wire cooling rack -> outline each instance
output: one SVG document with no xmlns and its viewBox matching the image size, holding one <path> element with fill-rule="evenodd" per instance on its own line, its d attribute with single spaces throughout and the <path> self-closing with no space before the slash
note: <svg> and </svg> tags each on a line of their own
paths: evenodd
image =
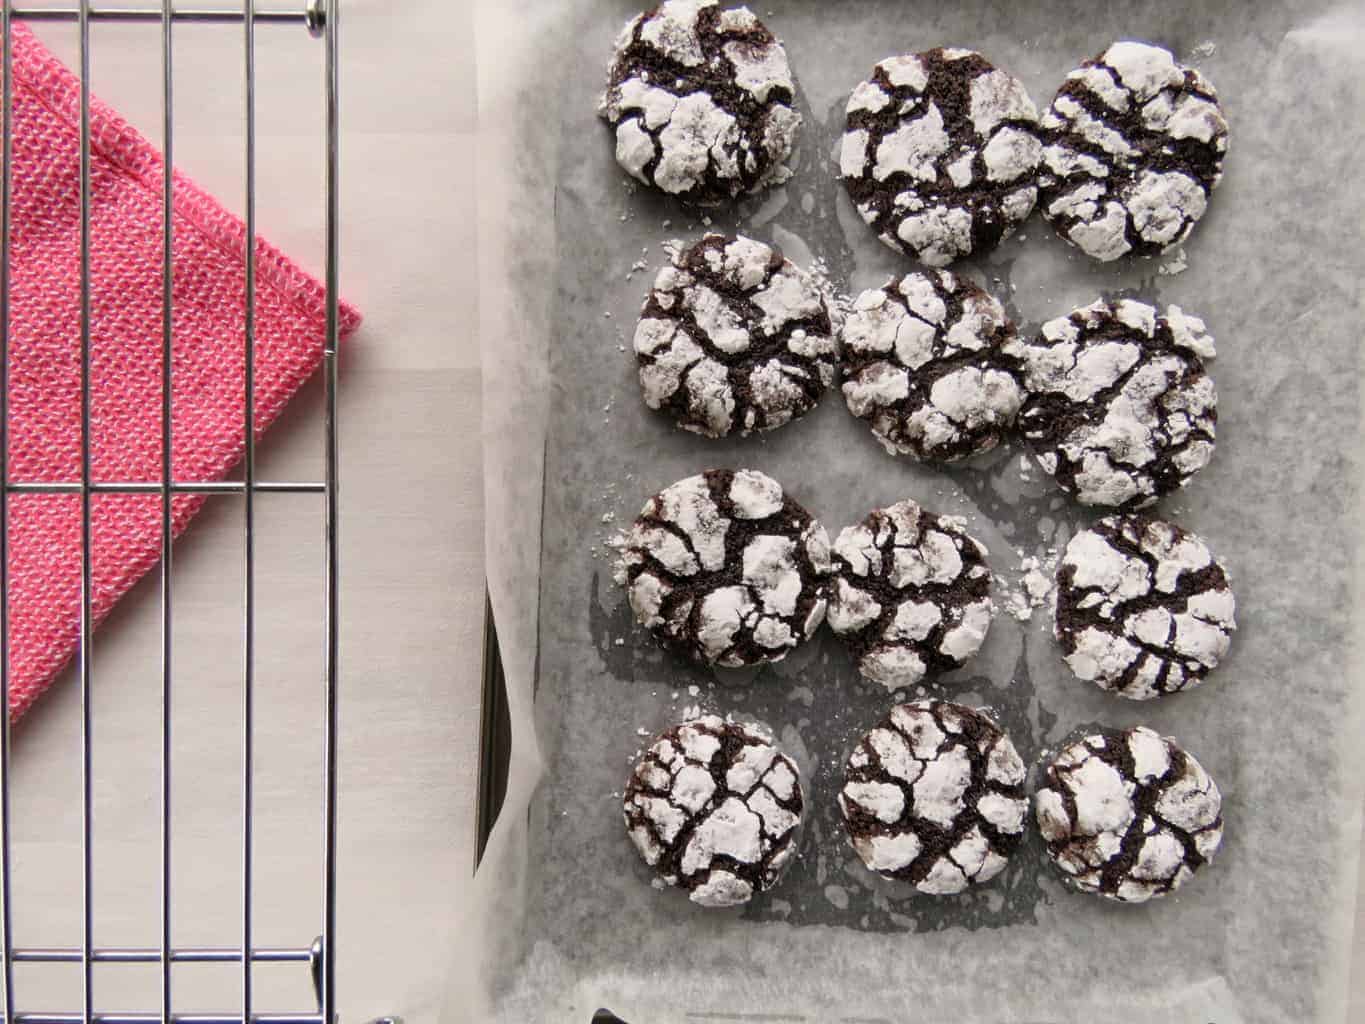
<svg viewBox="0 0 1365 1024">
<path fill-rule="evenodd" d="M 82 927 L 79 944 L 58 949 L 20 946 L 13 930 L 10 764 L 11 740 L 8 715 L 0 716 L 0 979 L 3 983 L 3 1024 L 233 1024 L 330 1024 L 336 1019 L 338 608 L 338 457 L 336 403 L 337 378 L 339 211 L 338 174 L 338 0 L 310 0 L 306 8 L 256 10 L 251 0 L 236 8 L 183 7 L 166 0 L 158 6 L 103 6 L 84 0 L 64 6 L 23 6 L 0 0 L 3 58 L 0 112 L 5 127 L 0 172 L 0 486 L 0 524 L 7 524 L 11 494 L 78 494 L 81 512 L 80 641 L 78 659 L 81 717 L 81 873 L 79 893 Z M 241 478 L 227 481 L 184 481 L 172 477 L 172 327 L 174 323 L 171 213 L 174 197 L 173 64 L 175 28 L 185 22 L 240 25 L 244 66 L 245 304 L 244 427 L 255 421 L 256 30 L 259 25 L 306 28 L 323 46 L 325 106 L 325 252 L 326 330 L 323 346 L 323 480 L 303 482 L 264 481 L 257 476 L 255 434 L 245 428 Z M 99 21 L 159 22 L 163 151 L 162 219 L 161 472 L 157 482 L 93 482 L 91 476 L 90 246 L 91 230 L 90 24 Z M 52 483 L 11 480 L 8 456 L 11 192 L 12 26 L 16 19 L 75 22 L 79 34 L 80 116 L 80 280 L 81 442 L 79 479 Z M 221 946 L 178 947 L 171 944 L 173 844 L 171 824 L 173 665 L 172 495 L 241 495 L 244 561 L 241 764 L 240 929 Z M 91 498 L 98 493 L 160 496 L 160 745 L 159 945 L 147 947 L 95 946 L 93 935 L 91 648 L 93 631 Z M 256 768 L 253 754 L 256 648 L 256 495 L 281 492 L 319 494 L 324 539 L 320 559 L 325 615 L 320 702 L 323 744 L 320 817 L 322 841 L 318 923 L 301 935 L 318 937 L 291 948 L 258 947 L 253 927 L 253 815 Z M 240 967 L 240 1004 L 228 1012 L 176 1013 L 172 964 L 228 964 Z M 159 1005 L 137 1012 L 110 1012 L 96 1007 L 92 977 L 94 964 L 159 965 Z M 14 982 L 15 963 L 79 964 L 82 979 L 69 1011 L 26 1010 Z M 253 988 L 253 965 L 292 962 L 310 971 L 317 1005 L 306 1012 L 279 1012 L 259 1006 Z M 7 708 L 10 694 L 9 536 L 0 528 L 0 688 Z"/>
</svg>

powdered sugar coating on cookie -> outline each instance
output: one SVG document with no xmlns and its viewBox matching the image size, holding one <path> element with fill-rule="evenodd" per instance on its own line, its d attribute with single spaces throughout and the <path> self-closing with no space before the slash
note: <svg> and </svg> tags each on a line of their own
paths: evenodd
<svg viewBox="0 0 1365 1024">
<path fill-rule="evenodd" d="M 1101 300 L 1043 325 L 1040 336 L 1028 344 L 1015 338 L 1004 349 L 1021 362 L 1026 397 L 1016 422 L 1035 452 L 1039 464 L 1082 503 L 1135 510 L 1184 485 L 1211 460 L 1215 445 L 1217 393 L 1201 359 L 1214 356 L 1213 342 L 1201 320 L 1171 305 L 1163 315 L 1146 303 L 1125 299 L 1112 303 Z"/>
<path fill-rule="evenodd" d="M 1029 215 L 1037 199 L 1036 172 L 1041 154 L 1037 109 L 1021 83 L 970 50 L 937 49 L 914 55 L 889 58 L 876 65 L 871 77 L 854 88 L 846 107 L 847 123 L 840 150 L 840 174 L 855 206 L 886 244 L 931 266 L 944 266 L 968 254 L 989 251 Z"/>
<path fill-rule="evenodd" d="M 1012 361 L 1003 350 L 1015 331 L 999 302 L 965 277 L 944 271 L 911 272 L 858 295 L 842 326 L 843 395 L 852 414 L 868 421 L 876 438 L 891 454 L 907 454 L 921 460 L 952 461 L 994 449 L 1015 419 L 1023 396 Z"/>
<path fill-rule="evenodd" d="M 797 765 L 776 747 L 770 734 L 762 727 L 726 721 L 714 714 L 690 719 L 663 732 L 636 763 L 624 791 L 623 812 L 627 834 L 644 860 L 666 884 L 686 889 L 692 901 L 707 907 L 735 906 L 774 886 L 795 852 L 805 807 Z"/>
<path fill-rule="evenodd" d="M 625 587 L 636 618 L 669 650 L 700 664 L 734 667 L 776 661 L 813 634 L 825 617 L 830 559 L 829 539 L 823 527 L 766 475 L 754 470 L 713 470 L 676 482 L 648 501 L 631 528 L 615 576 Z"/>
<path fill-rule="evenodd" d="M 991 577 L 986 561 L 987 549 L 968 534 L 960 521 L 927 513 L 911 499 L 871 513 L 862 523 L 842 530 L 832 548 L 834 574 L 827 617 L 831 627 L 849 647 L 862 675 L 892 690 L 916 684 L 928 674 L 958 668 L 979 650 L 987 634 L 995 610 L 989 596 Z"/>
<path fill-rule="evenodd" d="M 617 162 L 636 179 L 697 205 L 718 205 L 785 179 L 789 174 L 784 165 L 802 117 L 793 108 L 795 89 L 784 47 L 745 6 L 722 11 L 715 0 L 668 0 L 629 21 L 618 38 L 598 114 L 614 128 Z"/>
<path fill-rule="evenodd" d="M 1143 726 L 1125 730 L 1104 730 L 1067 745 L 1045 769 L 1044 783 L 1035 796 L 1036 820 L 1049 857 L 1073 887 L 1120 902 L 1139 903 L 1174 892 L 1212 859 L 1222 841 L 1221 795 L 1216 784 L 1195 758 L 1181 749 L 1174 741 Z"/>
<path fill-rule="evenodd" d="M 1129 253 L 1153 256 L 1186 239 L 1205 211 L 1210 193 L 1221 181 L 1229 131 L 1212 84 L 1196 70 L 1179 65 L 1165 48 L 1124 40 L 1069 74 L 1042 120 L 1044 145 L 1039 180 L 1041 209 L 1059 234 L 1094 258 L 1108 262 Z"/>
<path fill-rule="evenodd" d="M 927 700 L 899 705 L 861 739 L 847 761 L 839 801 L 850 843 L 868 868 L 883 876 L 911 883 L 920 893 L 950 895 L 997 877 L 1021 841 L 1028 804 L 1024 788 L 1026 769 L 1008 736 L 984 713 L 955 703 Z"/>
<path fill-rule="evenodd" d="M 1069 666 L 1078 677 L 1131 700 L 1146 700 L 1196 687 L 1227 653 L 1235 624 L 1235 601 L 1227 573 L 1202 539 L 1171 523 L 1139 515 L 1109 516 L 1071 538 L 1059 563 L 1055 631 Z"/>
<path fill-rule="evenodd" d="M 695 244 L 677 252 L 657 276 L 637 323 L 634 344 L 644 401 L 650 408 L 666 412 L 684 429 L 712 438 L 774 429 L 807 412 L 834 381 L 837 358 L 829 311 L 816 281 L 771 246 L 743 237 L 708 234 Z"/>
</svg>

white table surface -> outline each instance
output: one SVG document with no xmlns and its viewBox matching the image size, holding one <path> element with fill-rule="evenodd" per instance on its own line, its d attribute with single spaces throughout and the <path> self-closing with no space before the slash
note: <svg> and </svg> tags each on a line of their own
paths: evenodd
<svg viewBox="0 0 1365 1024">
<path fill-rule="evenodd" d="M 344 353 L 341 390 L 343 602 L 339 969 L 340 1009 L 346 1022 L 394 1012 L 413 1022 L 437 1020 L 444 968 L 454 950 L 451 920 L 472 867 L 483 589 L 479 347 L 475 335 L 477 246 L 471 160 L 476 122 L 472 33 L 466 6 L 437 0 L 347 0 L 343 48 L 343 291 L 367 316 Z M 215 498 L 176 550 L 175 933 L 178 944 L 235 943 L 240 935 L 240 671 L 241 513 L 238 499 Z M 255 929 L 258 944 L 307 945 L 319 928 L 320 508 L 310 496 L 278 496 L 260 500 Z M 96 641 L 94 727 L 97 942 L 154 945 L 157 939 L 159 606 L 154 578 L 125 599 Z M 79 699 L 68 676 L 16 731 L 13 766 L 16 940 L 26 945 L 79 943 Z M 321 268 L 321 46 L 298 28 L 260 28 L 258 34 L 260 124 L 258 222 L 263 233 L 310 268 Z M 241 208 L 241 77 L 236 30 L 191 25 L 177 31 L 177 164 L 236 210 Z M 160 122 L 156 29 L 96 26 L 94 89 L 155 140 Z M 261 476 L 292 479 L 319 473 L 321 391 L 314 381 L 259 448 Z M 234 969 L 185 966 L 175 969 L 179 1011 L 233 1007 L 239 982 Z M 15 990 L 24 1009 L 73 1010 L 79 976 L 66 968 L 20 967 Z M 96 999 L 103 1010 L 155 1007 L 157 975 L 153 969 L 110 967 L 96 971 Z M 307 1010 L 306 973 L 280 965 L 256 973 L 260 1008 Z M 1351 1021 L 1365 1023 L 1365 944 L 1356 942 Z M 44 25 L 39 33 L 68 62 L 76 55 L 73 29 Z M 1359 904 L 1357 933 L 1365 938 L 1365 903 Z"/>
</svg>

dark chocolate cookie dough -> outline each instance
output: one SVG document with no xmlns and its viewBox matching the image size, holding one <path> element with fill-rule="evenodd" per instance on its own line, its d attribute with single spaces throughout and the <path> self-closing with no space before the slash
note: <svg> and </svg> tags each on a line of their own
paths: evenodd
<svg viewBox="0 0 1365 1024">
<path fill-rule="evenodd" d="M 1036 171 L 1041 153 L 1037 109 L 1020 82 L 970 50 L 939 48 L 915 55 L 888 58 L 876 65 L 870 78 L 855 88 L 847 104 L 847 123 L 840 154 L 840 173 L 856 209 L 886 244 L 931 266 L 944 266 L 961 257 L 990 250 L 1028 216 L 1037 198 Z"/>
<path fill-rule="evenodd" d="M 912 272 L 858 295 L 841 329 L 844 397 L 852 414 L 868 421 L 876 438 L 889 452 L 931 461 L 953 461 L 994 449 L 1015 419 L 1022 397 L 1013 362 L 1002 350 L 1015 333 L 1000 303 L 965 277 L 945 271 Z"/>
<path fill-rule="evenodd" d="M 631 20 L 619 35 L 598 114 L 614 129 L 617 161 L 635 178 L 696 205 L 717 205 L 785 179 L 789 172 L 783 167 L 802 117 L 793 110 L 795 90 L 784 48 L 746 7 L 722 10 L 714 0 L 669 0 Z"/>
<path fill-rule="evenodd" d="M 1227 653 L 1235 623 L 1235 603 L 1227 573 L 1200 538 L 1171 523 L 1142 515 L 1106 516 L 1070 540 L 1058 567 L 1055 631 L 1069 666 L 1078 677 L 1131 700 L 1145 700 L 1196 687 Z"/>
<path fill-rule="evenodd" d="M 1128 253 L 1151 256 L 1184 240 L 1205 211 L 1210 193 L 1221 180 L 1229 130 L 1213 87 L 1197 70 L 1179 65 L 1165 48 L 1124 40 L 1069 74 L 1042 120 L 1044 142 L 1043 167 L 1039 175 L 1039 206 L 1060 235 L 1096 259 L 1107 262 Z"/>
<path fill-rule="evenodd" d="M 861 739 L 845 765 L 845 781 L 839 800 L 851 844 L 869 869 L 889 878 L 908 882 L 921 892 L 934 895 L 954 894 L 997 876 L 1021 841 L 1028 801 L 1024 790 L 1025 768 L 1008 736 L 984 713 L 952 702 L 928 700 L 899 705 Z"/>
<path fill-rule="evenodd" d="M 1012 340 L 1004 350 L 1021 362 L 1026 396 L 1016 422 L 1044 470 L 1083 504 L 1138 509 L 1183 486 L 1208 463 L 1214 453 L 1217 394 L 1201 358 L 1214 356 L 1213 339 L 1206 333 L 1203 321 L 1171 305 L 1163 315 L 1146 303 L 1125 299 L 1111 303 L 1101 300 L 1044 324 L 1039 337 L 1031 342 Z"/>
<path fill-rule="evenodd" d="M 691 719 L 664 731 L 636 763 L 624 790 L 623 809 L 626 831 L 643 858 L 665 883 L 687 890 L 691 900 L 709 908 L 746 903 L 754 894 L 773 888 L 797 847 L 804 806 L 797 765 L 775 747 L 771 736 L 758 726 L 728 722 L 713 714 Z"/>
<path fill-rule="evenodd" d="M 670 264 L 659 272 L 639 318 L 633 341 L 645 403 L 666 413 L 685 429 L 710 437 L 774 429 L 807 412 L 834 381 L 837 352 L 828 309 L 816 282 L 771 246 L 750 239 L 712 233 L 675 254 Z"/>
<path fill-rule="evenodd" d="M 1103 730 L 1067 745 L 1045 769 L 1043 783 L 1035 797 L 1037 823 L 1051 860 L 1074 888 L 1122 902 L 1144 902 L 1175 890 L 1212 859 L 1221 842 L 1223 831 L 1220 790 L 1201 765 L 1173 741 L 1143 726 L 1125 730 Z"/>
<path fill-rule="evenodd" d="M 638 621 L 650 630 L 666 649 L 703 665 L 744 666 L 779 660 L 813 634 L 825 616 L 830 562 L 829 541 L 824 528 L 771 478 L 754 470 L 712 470 L 672 484 L 646 503 L 628 535 L 616 572 Z"/>
</svg>

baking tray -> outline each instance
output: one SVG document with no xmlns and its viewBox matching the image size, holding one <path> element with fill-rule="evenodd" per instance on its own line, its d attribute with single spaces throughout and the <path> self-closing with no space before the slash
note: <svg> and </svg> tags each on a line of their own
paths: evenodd
<svg viewBox="0 0 1365 1024">
<path fill-rule="evenodd" d="M 773 474 L 833 532 L 885 501 L 910 494 L 936 512 L 976 514 L 1005 573 L 1016 573 L 1018 515 L 993 509 L 996 487 L 1017 487 L 1007 467 L 934 475 L 904 467 L 903 484 L 872 482 L 893 472 L 833 399 L 768 442 L 691 445 L 638 412 L 627 359 L 587 346 L 608 320 L 627 328 L 649 279 L 626 274 L 645 244 L 655 268 L 661 237 L 695 235 L 702 227 L 623 185 L 582 117 L 601 76 L 595 53 L 630 4 L 578 9 L 539 50 L 538 65 L 560 69 L 571 109 L 562 122 L 567 158 L 554 187 L 561 302 L 552 306 L 558 391 L 586 397 L 554 424 L 546 475 L 557 482 L 545 505 L 543 580 L 551 579 L 536 726 L 545 726 L 555 813 L 570 815 L 547 841 L 545 808 L 520 782 L 526 762 L 518 749 L 510 764 L 517 816 L 486 839 L 507 774 L 495 700 L 486 701 L 479 842 L 507 855 L 528 850 L 540 889 L 510 893 L 486 862 L 478 897 L 494 914 L 483 937 L 498 951 L 489 985 L 503 984 L 533 951 L 522 1011 L 556 979 L 584 1018 L 603 1001 L 638 1018 L 727 1010 L 879 1012 L 910 997 L 959 1001 L 976 1020 L 1005 1006 L 1041 1018 L 1094 1011 L 1097 1000 L 1124 998 L 1130 1019 L 1327 1020 L 1336 987 L 1340 899 L 1325 907 L 1321 889 L 1297 889 L 1291 904 L 1266 845 L 1312 859 L 1311 873 L 1338 891 L 1357 839 L 1340 822 L 1360 805 L 1344 749 L 1319 742 L 1323 757 L 1312 780 L 1291 771 L 1269 790 L 1255 751 L 1287 733 L 1336 738 L 1359 706 L 1343 640 L 1357 620 L 1348 561 L 1322 551 L 1323 536 L 1343 538 L 1332 550 L 1356 550 L 1361 457 L 1349 443 L 1308 461 L 1290 435 L 1353 437 L 1359 432 L 1359 353 L 1343 334 L 1359 307 L 1358 282 L 1341 235 L 1305 237 L 1304 190 L 1289 187 L 1292 167 L 1335 178 L 1332 122 L 1365 90 L 1346 60 L 1355 22 L 1321 6 L 1147 3 L 1121 13 L 1053 0 L 1017 7 L 925 8 L 895 38 L 971 45 L 1025 76 L 1036 99 L 1045 99 L 1068 66 L 1116 36 L 1150 37 L 1186 57 L 1210 42 L 1218 53 L 1207 69 L 1227 98 L 1235 132 L 1228 179 L 1189 246 L 1189 270 L 1162 277 L 1158 262 L 1098 268 L 1076 260 L 1037 219 L 980 270 L 1026 330 L 1104 293 L 1179 303 L 1208 319 L 1223 351 L 1213 371 L 1228 399 L 1215 467 L 1161 511 L 1204 536 L 1236 574 L 1245 625 L 1218 680 L 1172 703 L 1135 707 L 1069 683 L 1040 613 L 1026 628 L 1002 620 L 980 662 L 949 690 L 1000 708 L 1028 760 L 1075 725 L 1150 723 L 1195 751 L 1223 785 L 1232 839 L 1195 897 L 1170 902 L 1121 930 L 1107 909 L 1058 895 L 1034 845 L 995 893 L 1031 911 L 1026 946 L 1009 945 L 1015 907 L 920 908 L 902 948 L 917 951 L 910 974 L 885 959 L 887 922 L 859 922 L 870 894 L 855 871 L 837 901 L 826 894 L 819 859 L 844 872 L 846 853 L 828 822 L 785 884 L 812 899 L 780 920 L 773 901 L 726 919 L 678 915 L 713 955 L 772 928 L 788 965 L 834 955 L 840 967 L 767 986 L 777 963 L 732 980 L 746 991 L 720 992 L 702 963 L 664 957 L 668 907 L 638 884 L 626 845 L 601 846 L 629 748 L 680 712 L 665 696 L 702 679 L 654 658 L 583 539 L 601 544 L 609 516 L 623 526 L 653 491 L 701 467 L 750 465 Z M 715 224 L 779 243 L 799 263 L 824 256 L 847 291 L 869 286 L 887 270 L 875 239 L 825 229 L 839 202 L 823 172 L 837 128 L 835 107 L 872 60 L 902 46 L 868 27 L 891 3 L 850 5 L 818 33 L 792 30 L 821 11 L 800 1 L 777 3 L 770 21 L 787 38 L 813 121 L 787 207 L 758 202 Z M 847 732 L 870 721 L 870 702 L 826 636 L 807 653 L 820 661 L 822 684 L 861 702 L 843 722 L 815 713 L 821 779 L 830 774 Z M 1105 964 L 1106 985 L 1020 991 L 1003 979 L 1027 979 L 1022 952 Z M 773 693 L 755 686 L 744 699 L 707 687 L 710 702 L 801 729 L 802 710 L 776 707 Z M 518 664 L 532 652 L 526 626 L 507 650 L 513 728 L 523 727 L 535 675 Z M 934 961 L 958 944 L 977 951 L 967 984 L 933 989 Z M 502 625 L 517 629 L 517 608 L 498 587 L 537 579 L 489 560 Z M 574 904 L 554 885 L 580 856 L 602 852 L 612 870 L 575 881 Z M 1187 957 L 1178 942 L 1104 954 L 1147 932 L 1165 939 L 1205 935 L 1212 956 Z M 1337 189 L 1318 213 L 1354 232 L 1360 199 Z M 534 915 L 543 895 L 551 895 L 534 951 L 517 936 L 518 900 Z M 1261 693 L 1293 677 L 1295 717 L 1267 716 Z M 1263 496 L 1303 492 L 1323 530 L 1296 531 L 1292 506 Z M 1139 975 L 1140 960 L 1162 962 L 1174 1016 Z M 511 108 L 501 128 L 522 116 L 543 145 L 546 107 Z M 602 450 L 562 453 L 566 436 L 614 447 L 614 467 L 600 468 Z M 612 933 L 606 908 L 638 915 L 643 935 Z M 578 762 L 560 756 L 565 736 L 592 736 Z M 507 387 L 484 405 L 495 413 L 521 396 Z M 545 214 L 544 194 L 504 206 Z M 783 673 L 791 686 L 812 663 L 792 658 Z M 523 525 L 506 550 L 529 563 Z M 1274 554 L 1287 535 L 1300 547 L 1297 561 Z M 818 481 L 805 471 L 812 465 L 849 467 Z M 1309 243 L 1331 251 L 1304 274 Z M 497 695 L 501 667 L 490 657 L 485 682 Z M 524 266 L 508 294 L 525 304 Z M 1037 694 L 1048 721 L 1019 704 Z M 1338 89 L 1311 88 L 1325 74 L 1340 77 Z M 498 518 L 489 537 L 514 528 Z"/>
<path fill-rule="evenodd" d="M 511 730 L 504 668 L 499 651 L 497 627 L 490 600 L 486 597 L 484 613 L 484 634 L 481 669 L 481 708 L 476 816 L 475 868 L 482 859 L 491 830 L 496 821 L 506 795 L 511 748 Z M 591 1019 L 591 1024 L 625 1024 L 606 1009 L 599 1009 Z"/>
</svg>

